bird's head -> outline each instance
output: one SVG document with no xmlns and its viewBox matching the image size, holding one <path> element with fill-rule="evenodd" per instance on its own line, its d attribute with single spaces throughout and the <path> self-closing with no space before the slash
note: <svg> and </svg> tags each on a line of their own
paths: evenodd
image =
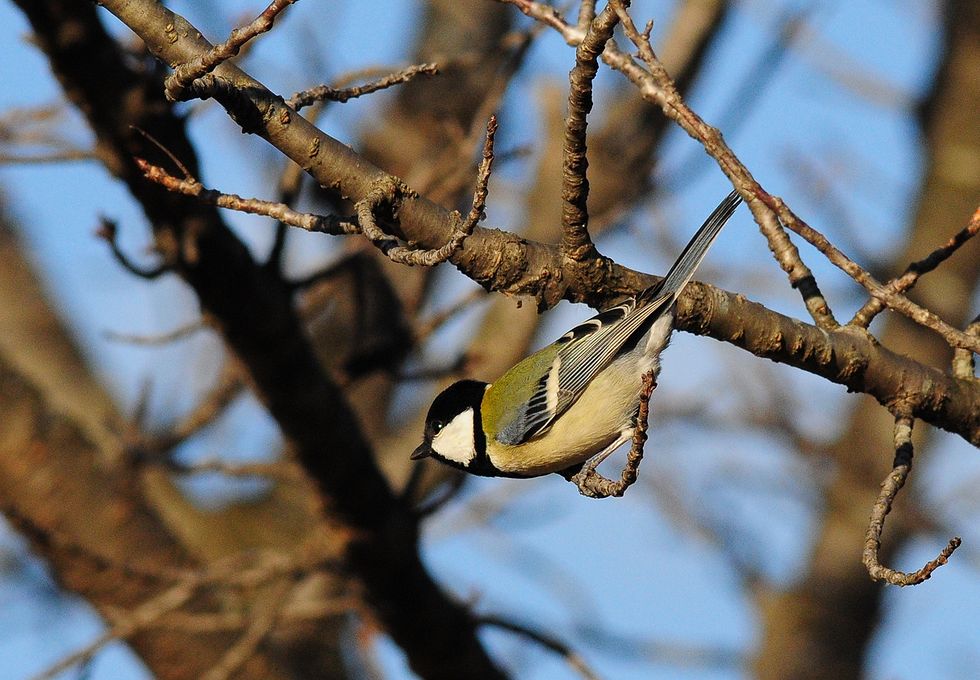
<svg viewBox="0 0 980 680">
<path fill-rule="evenodd" d="M 475 460 L 486 458 L 486 441 L 482 425 L 481 405 L 488 383 L 472 380 L 462 380 L 451 385 L 437 396 L 430 407 L 426 417 L 423 441 L 410 456 L 414 460 L 431 457 L 466 471 L 479 473 L 474 467 Z"/>
</svg>

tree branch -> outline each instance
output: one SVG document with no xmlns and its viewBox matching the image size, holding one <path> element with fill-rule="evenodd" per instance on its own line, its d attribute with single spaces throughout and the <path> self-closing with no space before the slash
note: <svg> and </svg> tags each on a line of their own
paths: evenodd
<svg viewBox="0 0 980 680">
<path fill-rule="evenodd" d="M 215 209 L 147 182 L 131 160 L 133 154 L 146 155 L 133 144 L 132 125 L 152 131 L 195 174 L 196 157 L 179 120 L 163 100 L 161 82 L 143 71 L 131 71 L 111 38 L 101 28 L 91 5 L 64 0 L 18 0 L 68 95 L 88 119 L 109 169 L 121 177 L 146 211 L 164 257 L 196 292 L 204 311 L 249 372 L 254 388 L 317 485 L 347 567 L 363 586 L 365 600 L 394 640 L 406 651 L 413 670 L 424 676 L 460 677 L 466 674 L 495 678 L 501 676 L 476 637 L 474 624 L 465 608 L 445 596 L 426 571 L 417 552 L 417 529 L 409 508 L 395 497 L 378 469 L 358 421 L 338 387 L 327 378 L 312 351 L 293 308 L 290 287 L 273 271 L 255 263 L 242 243 L 223 225 Z M 105 6 L 124 15 L 154 52 L 173 50 L 171 64 L 187 63 L 203 55 L 211 46 L 193 28 L 155 2 L 114 0 Z M 295 113 L 275 97 L 274 120 L 264 119 L 250 101 L 249 78 L 232 86 L 214 76 L 238 69 L 224 61 L 202 79 L 219 83 L 219 93 L 242 105 L 240 120 L 249 125 L 287 126 Z M 65 37 L 63 16 L 85 15 L 86 27 Z M 299 155 L 307 159 L 314 148 L 306 145 Z"/>
<path fill-rule="evenodd" d="M 175 69 L 173 74 L 167 78 L 164 84 L 167 98 L 173 101 L 180 101 L 196 95 L 189 94 L 188 89 L 195 80 L 209 74 L 220 64 L 236 56 L 244 45 L 255 37 L 271 30 L 278 15 L 297 0 L 273 0 L 265 10 L 250 24 L 234 30 L 226 41 L 216 45 L 196 59 L 183 63 Z M 176 33 L 173 38 L 177 39 Z"/>
<path fill-rule="evenodd" d="M 206 188 L 197 179 L 190 175 L 182 179 L 172 175 L 162 167 L 153 165 L 140 157 L 134 160 L 147 179 L 173 192 L 192 197 L 205 204 L 246 213 L 268 216 L 284 224 L 313 232 L 340 235 L 360 233 L 361 229 L 355 222 L 332 215 L 321 215 L 296 211 L 284 203 L 252 198 L 247 198 Z"/>
<path fill-rule="evenodd" d="M 908 265 L 904 272 L 884 286 L 884 291 L 890 295 L 904 292 L 913 288 L 921 276 L 932 271 L 945 261 L 980 231 L 980 206 L 975 211 L 969 224 L 952 237 L 942 246 L 936 249 L 927 256 Z M 886 305 L 880 297 L 871 297 L 854 316 L 850 323 L 867 328 L 878 313 L 882 311 Z"/>
<path fill-rule="evenodd" d="M 613 34 L 618 18 L 612 7 L 607 5 L 597 18 L 589 22 L 589 27 L 583 42 L 576 48 L 576 62 L 569 75 L 568 111 L 565 124 L 562 171 L 562 234 L 561 247 L 563 255 L 575 261 L 580 261 L 597 254 L 588 232 L 588 198 L 589 192 L 587 146 L 587 117 L 593 106 L 592 83 L 598 72 L 598 57 Z M 588 9 L 588 3 L 583 3 L 581 19 L 585 21 L 595 8 Z"/>
<path fill-rule="evenodd" d="M 420 75 L 434 76 L 439 72 L 437 64 L 431 63 L 423 63 L 410 66 L 362 85 L 344 88 L 325 85 L 321 85 L 295 93 L 285 102 L 297 111 L 314 103 L 324 101 L 333 101 L 344 103 L 351 99 L 356 98 L 408 82 Z"/>
<path fill-rule="evenodd" d="M 728 341 L 759 356 L 798 367 L 860 392 L 869 393 L 885 406 L 903 398 L 909 402 L 916 417 L 960 435 L 974 443 L 980 443 L 980 387 L 949 376 L 881 348 L 870 337 L 844 328 L 823 331 L 768 310 L 737 295 L 696 283 L 688 286 L 679 303 L 678 328 Z M 501 231 L 477 228 L 450 260 L 465 274 L 487 288 L 513 295 L 535 296 L 541 308 L 553 305 L 563 298 L 601 306 L 622 295 L 637 292 L 658 279 L 624 269 L 603 258 L 564 272 L 557 249 Z M 220 101 L 236 118 L 264 121 L 255 131 L 310 172 L 319 183 L 357 201 L 367 197 L 375 181 L 385 173 L 284 106 L 282 100 L 232 64 L 223 63 L 214 74 L 240 84 L 236 97 L 219 93 Z M 196 29 L 179 16 L 153 2 L 129 3 L 113 0 L 104 4 L 141 36 L 159 58 L 175 63 L 191 59 L 210 47 Z M 400 203 L 397 228 L 400 236 L 428 247 L 439 247 L 447 241 L 455 227 L 449 211 L 419 196 L 406 195 Z M 760 188 L 728 150 L 721 166 L 744 187 Z M 716 130 L 712 135 L 682 116 L 687 131 L 711 138 L 714 153 L 725 146 Z M 765 221 L 777 220 L 775 215 L 748 191 L 755 215 Z M 646 74 L 637 80 L 645 97 L 660 92 Z M 162 29 L 172 22 L 178 27 L 181 40 L 171 44 Z"/>
<path fill-rule="evenodd" d="M 953 537 L 937 557 L 914 572 L 907 573 L 894 570 L 881 564 L 878 556 L 885 519 L 891 510 L 895 498 L 904 485 L 911 470 L 913 455 L 912 433 L 913 419 L 905 415 L 896 416 L 894 432 L 895 456 L 892 470 L 882 483 L 880 494 L 873 507 L 866 537 L 862 560 L 872 580 L 884 580 L 891 584 L 901 586 L 917 585 L 928 579 L 935 570 L 946 563 L 951 555 L 961 545 L 961 538 Z"/>
</svg>

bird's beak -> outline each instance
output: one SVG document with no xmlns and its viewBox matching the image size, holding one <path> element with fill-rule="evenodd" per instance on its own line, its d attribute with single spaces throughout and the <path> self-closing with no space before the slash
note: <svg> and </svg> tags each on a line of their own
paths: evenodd
<svg viewBox="0 0 980 680">
<path fill-rule="evenodd" d="M 428 442 L 423 441 L 413 452 L 410 457 L 411 460 L 417 460 L 425 458 L 432 454 L 432 450 Z"/>
</svg>

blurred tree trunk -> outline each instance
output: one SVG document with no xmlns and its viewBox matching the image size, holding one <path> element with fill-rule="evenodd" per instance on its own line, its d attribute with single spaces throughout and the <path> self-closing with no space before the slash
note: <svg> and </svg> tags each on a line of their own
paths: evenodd
<svg viewBox="0 0 980 680">
<path fill-rule="evenodd" d="M 883 614 L 880 584 L 872 582 L 859 560 L 872 503 L 891 464 L 886 444 L 892 440 L 893 418 L 872 399 L 863 398 L 844 434 L 830 451 L 838 469 L 827 492 L 822 531 L 816 542 L 806 576 L 788 592 L 759 592 L 765 634 L 754 666 L 760 679 L 859 678 L 866 661 L 868 645 Z M 923 120 L 928 163 L 914 220 L 906 245 L 890 273 L 899 274 L 907 263 L 922 257 L 964 225 L 974 211 L 980 190 L 980 175 L 975 170 L 980 138 L 976 117 L 980 100 L 980 4 L 969 0 L 958 0 L 947 5 L 947 50 Z M 923 278 L 912 295 L 957 327 L 965 326 L 980 270 L 980 242 L 974 239 L 941 268 Z M 885 346 L 948 370 L 951 351 L 936 335 L 896 314 L 888 314 L 880 339 Z M 883 539 L 881 559 L 887 565 L 911 529 L 902 519 L 912 497 L 907 494 L 889 519 Z M 931 428 L 921 423 L 917 429 L 916 458 L 921 462 Z"/>
<path fill-rule="evenodd" d="M 193 558 L 169 533 L 143 495 L 143 480 L 139 470 L 123 459 L 120 435 L 109 428 L 122 422 L 109 396 L 92 374 L 57 314 L 48 306 L 43 288 L 27 263 L 10 223 L 0 216 L 0 364 L 0 507 L 9 521 L 29 540 L 33 549 L 49 563 L 53 576 L 66 588 L 84 597 L 109 621 L 121 611 L 129 611 L 170 586 L 126 570 L 126 565 L 176 569 L 193 566 Z M 215 664 L 234 638 L 227 633 L 198 634 L 153 627 L 134 636 L 129 642 L 157 678 L 180 680 L 199 677 Z M 242 678 L 287 678 L 261 653 L 240 669 Z"/>
</svg>

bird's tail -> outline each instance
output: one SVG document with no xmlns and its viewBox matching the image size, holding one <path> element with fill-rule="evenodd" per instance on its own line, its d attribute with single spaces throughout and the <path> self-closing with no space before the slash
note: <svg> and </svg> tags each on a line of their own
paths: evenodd
<svg viewBox="0 0 980 680">
<path fill-rule="evenodd" d="M 713 242 L 742 200 L 736 191 L 732 191 L 715 209 L 692 238 L 675 262 L 661 283 L 644 292 L 644 296 L 658 297 L 669 296 L 670 300 L 667 304 L 672 304 L 692 277 Z"/>
</svg>

